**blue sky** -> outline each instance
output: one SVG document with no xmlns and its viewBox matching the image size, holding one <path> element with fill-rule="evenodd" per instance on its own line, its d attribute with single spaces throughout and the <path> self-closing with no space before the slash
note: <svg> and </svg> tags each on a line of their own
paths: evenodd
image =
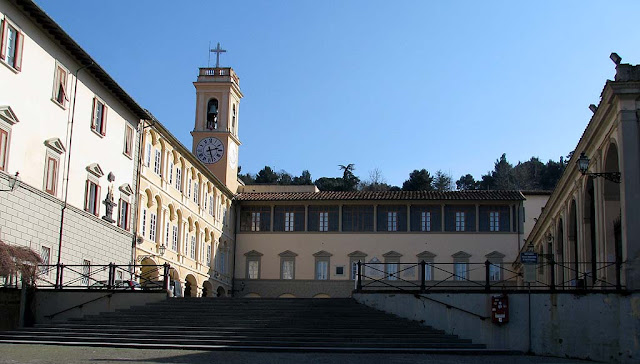
<svg viewBox="0 0 640 364">
<path fill-rule="evenodd" d="M 240 160 L 243 171 L 255 173 L 266 165 L 297 175 L 307 168 L 314 178 L 340 175 L 338 164 L 356 163 L 356 174 L 366 180 L 369 171 L 379 167 L 389 184 L 401 185 L 413 169 L 441 170 L 453 174 L 454 180 L 469 172 L 479 179 L 503 152 L 512 163 L 535 156 L 544 161 L 568 154 L 574 148 L 591 115 L 587 105 L 597 103 L 606 79 L 613 79 L 616 70 L 608 55 L 615 50 L 626 63 L 640 63 L 639 1 L 392 1 L 158 1 L 105 1 L 37 0 L 38 4 L 74 38 L 133 97 L 172 131 L 189 148 L 195 115 L 195 81 L 199 67 L 207 67 L 209 41 L 229 51 L 221 56 L 221 66 L 232 66 L 239 75 L 244 96 L 239 110 Z"/>
</svg>

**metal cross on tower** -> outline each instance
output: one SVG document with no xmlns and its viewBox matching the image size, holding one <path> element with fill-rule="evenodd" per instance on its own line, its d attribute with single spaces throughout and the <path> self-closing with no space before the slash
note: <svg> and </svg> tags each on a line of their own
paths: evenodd
<svg viewBox="0 0 640 364">
<path fill-rule="evenodd" d="M 210 49 L 211 54 L 212 53 L 216 53 L 216 68 L 219 68 L 219 59 L 220 53 L 224 53 L 227 51 L 222 49 L 221 50 L 220 44 L 218 41 L 216 48 L 214 49 Z"/>
</svg>

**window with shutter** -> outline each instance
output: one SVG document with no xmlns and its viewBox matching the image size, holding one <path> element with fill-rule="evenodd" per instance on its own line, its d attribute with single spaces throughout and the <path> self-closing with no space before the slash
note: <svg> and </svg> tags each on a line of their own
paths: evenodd
<svg viewBox="0 0 640 364">
<path fill-rule="evenodd" d="M 0 59 L 6 63 L 9 66 L 17 71 L 21 71 L 23 45 L 24 39 L 22 32 L 6 18 L 2 21 L 2 32 L 0 46 Z"/>
<path fill-rule="evenodd" d="M 100 186 L 96 183 L 90 180 L 86 180 L 85 203 L 85 211 L 89 212 L 97 216 L 99 215 L 99 210 L 100 206 L 99 202 L 100 196 Z"/>
<path fill-rule="evenodd" d="M 55 70 L 53 90 L 53 95 L 52 100 L 64 108 L 66 108 L 68 100 L 67 92 L 67 88 L 68 72 L 63 66 L 58 63 L 57 62 Z"/>
<path fill-rule="evenodd" d="M 124 145 L 124 149 L 123 152 L 127 157 L 132 158 L 133 152 L 133 146 L 134 130 L 131 126 L 127 124 L 125 127 Z"/>
<path fill-rule="evenodd" d="M 0 171 L 6 171 L 7 160 L 8 150 L 8 132 L 3 129 L 0 129 Z"/>
<path fill-rule="evenodd" d="M 107 110 L 106 104 L 100 100 L 96 97 L 94 97 L 93 104 L 92 122 L 91 125 L 93 131 L 102 136 L 106 135 Z"/>
<path fill-rule="evenodd" d="M 55 196 L 57 191 L 58 170 L 59 160 L 55 157 L 49 154 L 47 154 L 45 166 L 45 192 Z"/>
</svg>

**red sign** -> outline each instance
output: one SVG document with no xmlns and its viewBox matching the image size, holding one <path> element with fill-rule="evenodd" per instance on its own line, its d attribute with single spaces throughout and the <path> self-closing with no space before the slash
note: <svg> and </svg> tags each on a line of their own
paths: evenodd
<svg viewBox="0 0 640 364">
<path fill-rule="evenodd" d="M 498 324 L 503 324 L 509 322 L 508 297 L 505 295 L 500 295 L 496 296 L 492 296 L 491 301 L 491 314 L 492 322 Z"/>
</svg>

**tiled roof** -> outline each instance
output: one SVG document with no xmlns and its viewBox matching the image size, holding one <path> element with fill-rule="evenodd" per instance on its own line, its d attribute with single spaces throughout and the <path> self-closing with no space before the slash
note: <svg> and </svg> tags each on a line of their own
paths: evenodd
<svg viewBox="0 0 640 364">
<path fill-rule="evenodd" d="M 483 190 L 472 190 L 470 191 L 397 191 L 367 192 L 363 191 L 349 192 L 326 191 L 316 192 L 294 193 L 242 193 L 236 196 L 235 200 L 240 201 L 296 201 L 319 200 L 470 200 L 490 200 L 513 201 L 526 200 L 520 191 L 502 190 L 489 191 Z"/>
</svg>

